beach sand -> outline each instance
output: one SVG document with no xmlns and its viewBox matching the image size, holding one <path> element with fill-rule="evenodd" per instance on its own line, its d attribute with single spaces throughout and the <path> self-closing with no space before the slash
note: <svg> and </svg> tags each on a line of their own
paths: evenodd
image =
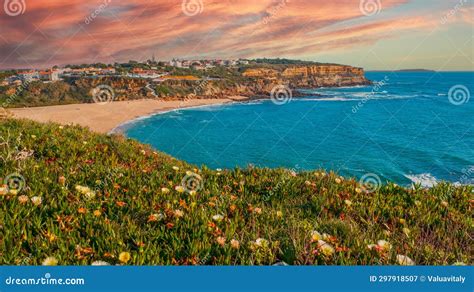
<svg viewBox="0 0 474 292">
<path fill-rule="evenodd" d="M 88 127 L 93 131 L 101 133 L 108 133 L 118 126 L 128 121 L 144 116 L 176 109 L 208 105 L 222 104 L 246 100 L 246 97 L 238 96 L 233 96 L 228 98 L 216 99 L 194 99 L 182 101 L 165 101 L 149 99 L 126 101 L 119 101 L 102 104 L 95 103 L 89 104 L 78 104 L 37 107 L 8 109 L 14 116 L 20 118 L 25 118 L 41 122 L 56 122 L 62 124 L 77 124 L 83 126 Z"/>
</svg>

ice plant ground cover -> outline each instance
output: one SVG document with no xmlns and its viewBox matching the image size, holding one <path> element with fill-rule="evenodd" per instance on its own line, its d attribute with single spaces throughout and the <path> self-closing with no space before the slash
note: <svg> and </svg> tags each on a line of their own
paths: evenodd
<svg viewBox="0 0 474 292">
<path fill-rule="evenodd" d="M 3 119 L 0 123 L 0 177 L 6 184 L 0 187 L 0 265 L 31 264 L 87 265 L 96 264 L 171 265 L 245 265 L 285 263 L 303 265 L 435 265 L 472 264 L 472 186 L 455 186 L 444 183 L 430 189 L 417 188 L 407 189 L 388 182 L 372 193 L 354 180 L 320 170 L 295 174 L 288 170 L 250 168 L 216 171 L 184 163 L 125 137 L 95 134 L 84 128 L 54 124 L 41 124 L 24 120 Z M 8 181 L 14 173 L 18 183 Z"/>
</svg>

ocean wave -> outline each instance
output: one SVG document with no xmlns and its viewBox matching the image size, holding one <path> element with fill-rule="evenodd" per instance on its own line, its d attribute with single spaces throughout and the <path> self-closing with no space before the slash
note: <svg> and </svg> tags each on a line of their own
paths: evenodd
<svg viewBox="0 0 474 292">
<path fill-rule="evenodd" d="M 420 184 L 423 187 L 433 187 L 437 185 L 438 183 L 438 181 L 432 174 L 428 173 L 421 173 L 423 174 L 412 175 L 414 174 L 406 175 L 408 174 L 404 175 L 404 176 L 412 181 L 412 183 L 416 184 Z"/>
<path fill-rule="evenodd" d="M 386 100 L 407 99 L 419 97 L 416 95 L 382 95 L 378 94 L 374 95 L 372 94 L 368 94 L 356 93 L 358 94 L 347 95 L 343 95 L 339 94 L 339 96 L 333 95 L 335 96 L 312 98 L 299 98 L 293 100 L 304 101 L 351 101 L 372 100 Z"/>
<path fill-rule="evenodd" d="M 328 97 L 326 98 L 308 98 L 296 99 L 299 101 L 357 101 L 361 99 L 358 99 L 351 98 L 337 97 Z"/>
</svg>

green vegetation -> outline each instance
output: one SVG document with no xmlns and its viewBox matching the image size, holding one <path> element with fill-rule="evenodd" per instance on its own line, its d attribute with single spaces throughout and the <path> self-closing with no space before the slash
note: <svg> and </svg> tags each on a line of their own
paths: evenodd
<svg viewBox="0 0 474 292">
<path fill-rule="evenodd" d="M 6 88 L 0 88 L 0 106 L 7 108 L 12 107 L 35 106 L 78 103 L 91 102 L 93 98 L 88 93 L 91 89 L 74 86 L 66 82 L 61 81 L 49 83 L 44 83 L 40 81 L 35 81 L 33 82 L 18 86 L 10 86 Z"/>
<path fill-rule="evenodd" d="M 296 173 L 283 169 L 266 169 L 252 168 L 216 171 L 203 167 L 198 169 L 122 136 L 98 135 L 78 126 L 60 126 L 56 124 L 41 124 L 24 120 L 5 119 L 0 121 L 0 178 L 8 183 L 0 188 L 0 264 L 37 264 L 88 265 L 95 261 L 103 261 L 113 264 L 214 264 L 218 265 L 249 264 L 273 264 L 282 260 L 289 264 L 312 265 L 371 265 L 412 264 L 449 265 L 461 262 L 472 264 L 472 202 L 473 187 L 442 184 L 430 189 L 406 189 L 390 183 L 371 193 L 352 179 L 344 179 L 333 173 L 318 171 Z"/>
</svg>

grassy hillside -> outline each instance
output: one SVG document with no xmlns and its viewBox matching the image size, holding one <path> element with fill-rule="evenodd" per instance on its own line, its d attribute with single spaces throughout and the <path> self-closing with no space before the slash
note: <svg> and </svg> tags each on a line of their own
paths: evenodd
<svg viewBox="0 0 474 292">
<path fill-rule="evenodd" d="M 290 264 L 341 265 L 372 265 L 417 264 L 449 265 L 461 262 L 472 263 L 472 187 L 456 187 L 443 183 L 432 189 L 407 189 L 388 183 L 375 192 L 370 192 L 353 180 L 322 171 L 296 173 L 283 169 L 274 170 L 253 168 L 215 171 L 186 164 L 137 142 L 118 136 L 99 135 L 79 127 L 6 119 L 0 122 L 0 179 L 8 184 L 0 188 L 0 265 L 32 264 L 89 265 L 95 261 L 104 261 L 111 264 L 132 264 L 139 265 L 169 264 L 233 265 L 272 264 L 282 261 Z"/>
</svg>

